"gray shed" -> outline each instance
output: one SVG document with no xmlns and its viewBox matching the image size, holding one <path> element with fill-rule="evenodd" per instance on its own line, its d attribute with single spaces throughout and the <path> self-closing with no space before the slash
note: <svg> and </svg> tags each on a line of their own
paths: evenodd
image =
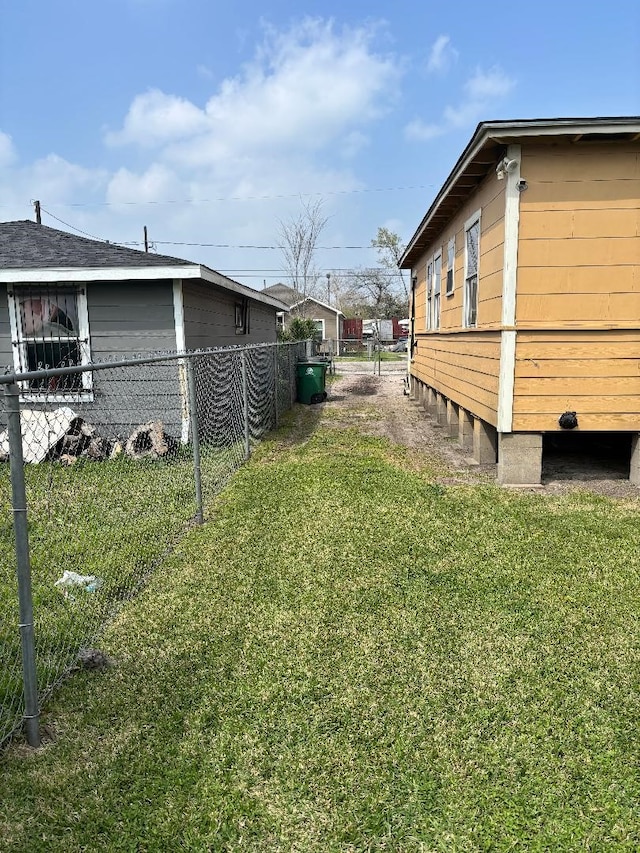
<svg viewBox="0 0 640 853">
<path fill-rule="evenodd" d="M 0 363 L 17 372 L 141 356 L 156 353 L 276 341 L 276 315 L 287 308 L 280 300 L 245 286 L 205 266 L 187 260 L 145 252 L 78 236 L 29 221 L 0 222 Z M 42 398 L 89 411 L 100 396 L 100 375 L 97 371 L 80 374 L 58 387 L 46 380 L 33 381 L 24 391 L 23 399 L 36 405 Z M 141 388 L 141 413 L 152 415 L 159 396 L 173 396 L 175 407 L 163 402 L 163 410 L 180 411 L 182 393 L 175 363 L 168 368 L 162 386 Z"/>
</svg>

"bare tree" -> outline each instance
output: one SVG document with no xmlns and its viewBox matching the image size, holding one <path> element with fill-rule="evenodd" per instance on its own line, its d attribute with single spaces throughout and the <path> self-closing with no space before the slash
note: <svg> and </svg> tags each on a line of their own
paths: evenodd
<svg viewBox="0 0 640 853">
<path fill-rule="evenodd" d="M 393 280 L 394 272 L 379 268 L 363 268 L 351 271 L 353 291 L 361 298 L 364 304 L 370 306 L 374 317 L 381 318 L 389 318 L 393 316 L 404 316 L 408 309 L 408 302 L 399 292 Z"/>
<path fill-rule="evenodd" d="M 302 202 L 302 211 L 297 217 L 293 217 L 286 221 L 280 221 L 278 245 L 283 254 L 285 271 L 291 280 L 292 286 L 302 300 L 311 295 L 319 278 L 319 273 L 314 264 L 318 240 L 329 219 L 323 215 L 322 200 Z"/>
</svg>

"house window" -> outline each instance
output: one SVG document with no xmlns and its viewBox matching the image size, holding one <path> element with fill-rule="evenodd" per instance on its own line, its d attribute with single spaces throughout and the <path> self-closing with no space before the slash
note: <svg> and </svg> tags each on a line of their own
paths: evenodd
<svg viewBox="0 0 640 853">
<path fill-rule="evenodd" d="M 453 294 L 454 290 L 454 275 L 455 253 L 455 236 L 449 240 L 447 248 L 447 263 L 446 286 L 446 295 L 449 296 Z"/>
<path fill-rule="evenodd" d="M 478 291 L 479 256 L 480 218 L 480 211 L 467 221 L 465 228 L 465 266 L 463 312 L 463 326 L 468 327 L 475 327 L 477 323 Z"/>
<path fill-rule="evenodd" d="M 432 328 L 432 300 L 433 278 L 433 262 L 431 259 L 427 264 L 426 291 L 427 298 L 426 311 L 426 329 L 429 330 Z"/>
<path fill-rule="evenodd" d="M 442 274 L 442 251 L 435 256 L 433 263 L 434 272 L 433 273 L 433 298 L 432 303 L 433 313 L 432 328 L 435 330 L 439 329 L 440 325 L 441 282 Z"/>
<path fill-rule="evenodd" d="M 326 340 L 325 333 L 325 319 L 314 319 L 313 322 L 315 325 L 316 330 L 315 335 L 316 340 Z"/>
<path fill-rule="evenodd" d="M 235 303 L 235 331 L 236 335 L 243 335 L 249 333 L 249 303 L 248 299 L 243 299 L 243 300 Z"/>
<path fill-rule="evenodd" d="M 31 286 L 16 285 L 8 292 L 14 364 L 17 373 L 85 365 L 90 363 L 90 354 L 86 292 L 84 287 L 71 285 Z M 60 376 L 35 379 L 21 383 L 26 398 L 45 394 L 61 400 L 75 400 L 92 389 L 92 373 L 86 372 Z"/>
</svg>

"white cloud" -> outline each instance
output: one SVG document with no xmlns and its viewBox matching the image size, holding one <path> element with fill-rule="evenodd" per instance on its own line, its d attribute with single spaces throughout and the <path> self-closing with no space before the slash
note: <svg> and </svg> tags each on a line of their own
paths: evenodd
<svg viewBox="0 0 640 853">
<path fill-rule="evenodd" d="M 405 128 L 405 135 L 409 140 L 424 141 L 428 141 L 444 134 L 446 130 L 440 125 L 426 123 L 417 119 L 408 124 Z"/>
<path fill-rule="evenodd" d="M 198 64 L 196 68 L 198 75 L 207 80 L 212 80 L 214 77 L 213 71 L 209 67 L 204 64 Z"/>
<path fill-rule="evenodd" d="M 504 97 L 512 91 L 515 85 L 515 79 L 508 77 L 499 67 L 494 67 L 485 73 L 478 67 L 473 77 L 468 80 L 465 85 L 465 90 L 470 101 L 475 102 L 483 102 L 487 100 Z"/>
<path fill-rule="evenodd" d="M 340 146 L 340 153 L 343 158 L 350 159 L 354 157 L 370 144 L 370 137 L 356 130 L 346 135 Z"/>
<path fill-rule="evenodd" d="M 448 70 L 451 65 L 454 64 L 458 57 L 458 52 L 451 44 L 451 38 L 447 35 L 440 35 L 432 45 L 427 63 L 427 71 L 431 73 L 442 73 Z"/>
<path fill-rule="evenodd" d="M 456 106 L 445 106 L 441 121 L 436 123 L 428 123 L 416 118 L 405 126 L 404 132 L 407 139 L 419 141 L 427 141 L 442 135 L 452 130 L 468 126 L 482 119 L 493 104 L 508 95 L 515 87 L 516 81 L 498 67 L 494 67 L 485 72 L 479 67 L 463 86 L 464 96 Z"/>
<path fill-rule="evenodd" d="M 186 100 L 155 90 L 135 97 L 121 130 L 107 136 L 111 144 L 133 142 L 146 147 L 167 145 L 163 156 L 174 163 L 196 168 L 249 157 L 262 158 L 266 152 L 277 151 L 284 157 L 291 150 L 317 150 L 382 115 L 389 107 L 400 76 L 399 64 L 392 58 L 376 52 L 373 46 L 376 28 L 364 27 L 336 32 L 331 22 L 308 19 L 283 33 L 267 30 L 265 40 L 252 60 L 239 75 L 225 79 L 203 109 Z"/>
<path fill-rule="evenodd" d="M 12 164 L 15 160 L 16 156 L 11 136 L 1 131 L 0 132 L 0 168 L 5 168 Z"/>
<path fill-rule="evenodd" d="M 107 201 L 111 204 L 125 204 L 135 199 L 137 203 L 148 203 L 188 198 L 189 189 L 172 171 L 162 164 L 152 164 L 143 174 L 136 174 L 125 168 L 119 169 L 111 178 L 108 185 L 106 195 Z"/>
<path fill-rule="evenodd" d="M 110 145 L 136 144 L 146 147 L 161 145 L 172 140 L 187 137 L 206 129 L 207 121 L 202 111 L 188 100 L 153 89 L 136 97 L 129 108 L 122 131 L 106 133 L 106 142 Z"/>
</svg>

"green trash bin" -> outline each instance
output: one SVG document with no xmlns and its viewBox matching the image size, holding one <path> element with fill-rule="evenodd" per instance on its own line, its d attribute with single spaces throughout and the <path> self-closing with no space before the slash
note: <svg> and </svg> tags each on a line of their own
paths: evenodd
<svg viewBox="0 0 640 853">
<path fill-rule="evenodd" d="M 306 404 L 311 404 L 323 402 L 327 398 L 327 394 L 325 390 L 325 381 L 327 366 L 327 362 L 309 361 L 298 362 L 296 369 L 297 383 L 297 398 L 299 402 Z"/>
</svg>

